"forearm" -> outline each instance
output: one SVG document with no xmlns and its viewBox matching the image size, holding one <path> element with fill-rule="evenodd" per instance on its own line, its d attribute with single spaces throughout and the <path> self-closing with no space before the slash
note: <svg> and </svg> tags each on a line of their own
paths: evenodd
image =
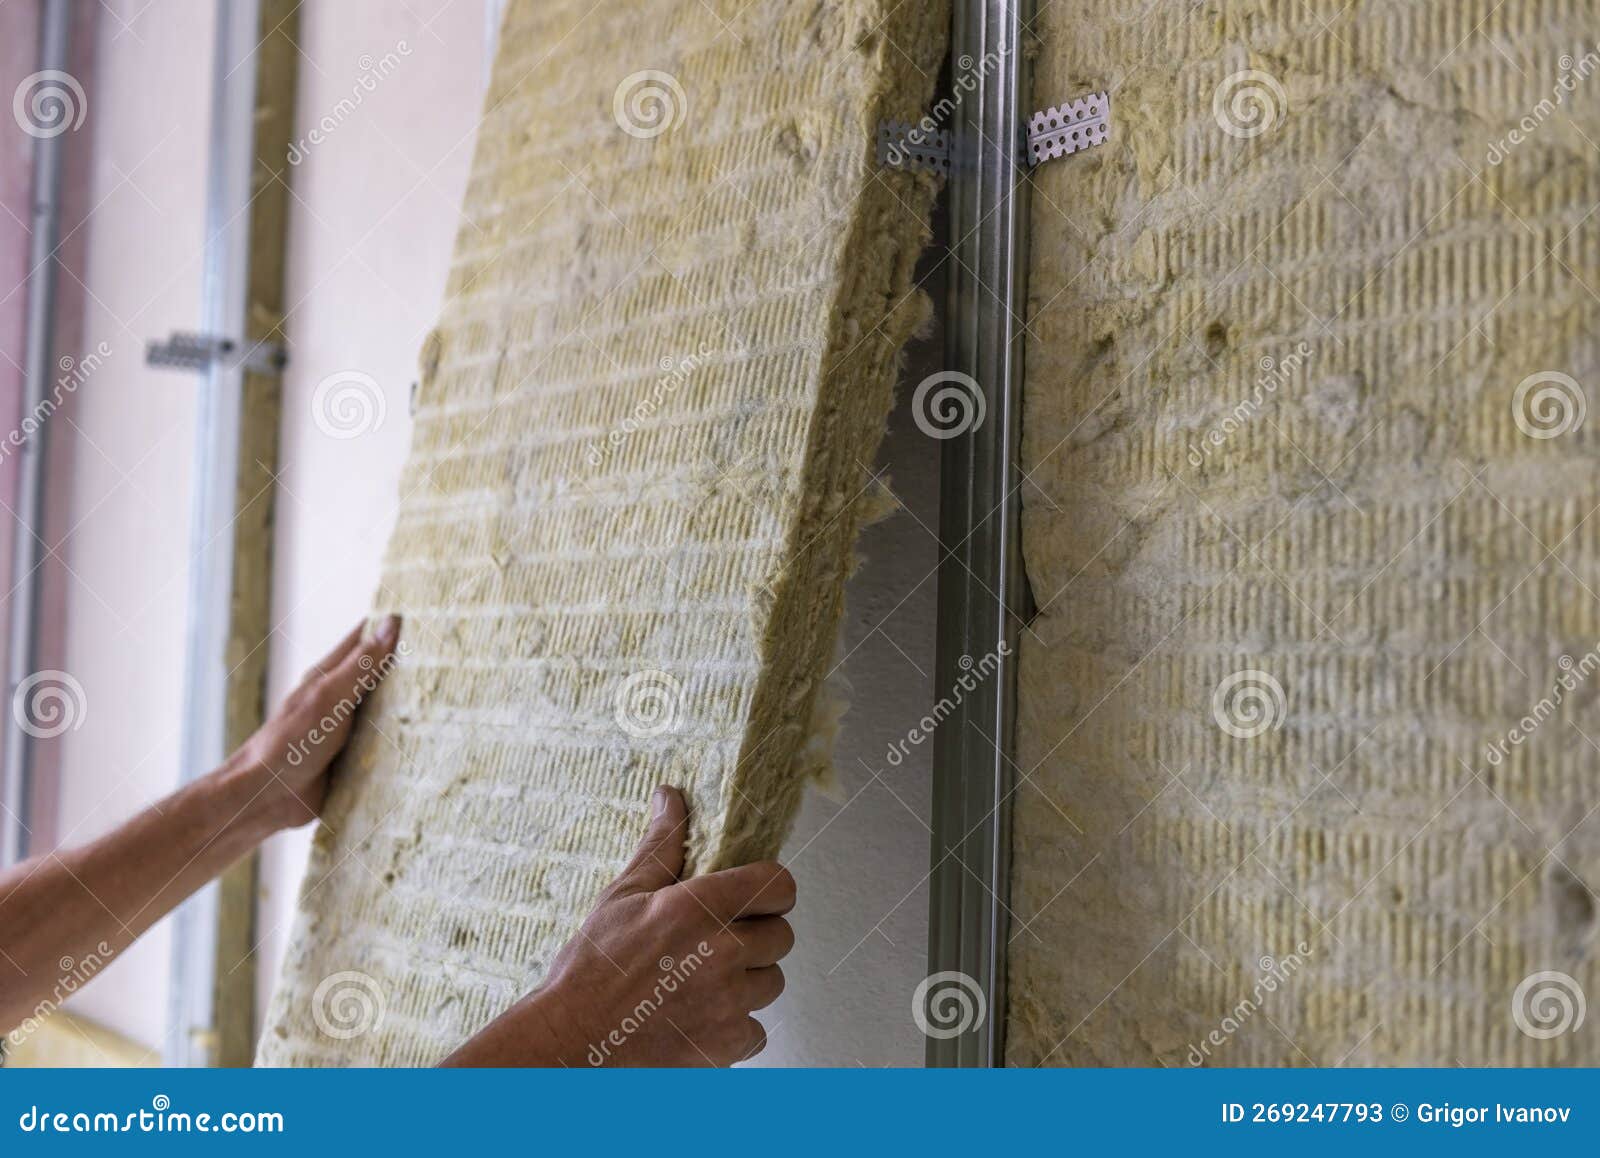
<svg viewBox="0 0 1600 1158">
<path fill-rule="evenodd" d="M 0 1030 L 17 1023 L 60 983 L 63 959 L 81 961 L 89 954 L 118 953 L 175 906 L 258 845 L 282 824 L 275 815 L 269 775 L 259 768 L 231 764 L 191 784 L 101 838 L 77 848 L 45 854 L 0 873 Z"/>
</svg>

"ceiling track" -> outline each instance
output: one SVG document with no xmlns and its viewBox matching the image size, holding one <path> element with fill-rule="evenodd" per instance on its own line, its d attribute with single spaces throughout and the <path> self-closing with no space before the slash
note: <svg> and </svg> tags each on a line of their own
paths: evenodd
<svg viewBox="0 0 1600 1158">
<path fill-rule="evenodd" d="M 1028 600 L 1019 550 L 1022 333 L 1019 314 L 1025 305 L 1028 158 L 1018 139 L 1026 130 L 1031 78 L 1020 38 L 1034 11 L 1031 0 L 953 0 L 951 76 L 964 95 L 952 112 L 949 147 L 964 163 L 951 166 L 948 190 L 951 254 L 947 365 L 971 389 L 973 401 L 966 429 L 945 441 L 942 461 L 936 690 L 952 708 L 934 738 L 934 806 L 930 892 L 930 977 L 918 992 L 930 1066 L 986 1067 L 1004 1064 L 1012 751 L 1018 643 Z"/>
</svg>

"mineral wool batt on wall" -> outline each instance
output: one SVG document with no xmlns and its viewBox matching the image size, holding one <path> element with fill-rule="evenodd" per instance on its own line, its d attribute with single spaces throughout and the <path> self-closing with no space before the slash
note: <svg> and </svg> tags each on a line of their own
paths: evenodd
<svg viewBox="0 0 1600 1158">
<path fill-rule="evenodd" d="M 506 14 L 441 322 L 425 351 L 412 446 L 377 609 L 404 613 L 406 656 L 360 719 L 316 843 L 289 955 L 266 1022 L 259 1060 L 273 1064 L 432 1064 L 533 985 L 642 835 L 652 786 L 678 783 L 691 798 L 693 864 L 706 870 L 776 853 L 815 754 L 812 715 L 828 665 L 868 471 L 889 405 L 898 350 L 928 309 L 910 276 L 927 231 L 931 178 L 877 171 L 870 163 L 877 120 L 917 118 L 930 96 L 947 28 L 943 5 L 882 0 L 671 0 L 598 6 L 587 0 L 523 0 Z"/>
<path fill-rule="evenodd" d="M 1600 5 L 1590 0 L 1205 0 L 1065 0 L 1042 9 L 1035 103 L 1110 90 L 1111 142 L 1036 170 L 1024 426 L 1024 554 L 1039 616 L 1023 639 L 1008 1054 L 1013 1064 L 1597 1064 L 1593 1002 L 1600 989 L 1595 892 L 1600 883 L 1600 469 L 1591 404 L 1600 375 Z"/>
</svg>

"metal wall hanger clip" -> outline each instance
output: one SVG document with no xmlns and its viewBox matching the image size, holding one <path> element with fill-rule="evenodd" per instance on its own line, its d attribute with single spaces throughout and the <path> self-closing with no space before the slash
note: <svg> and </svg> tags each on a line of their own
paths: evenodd
<svg viewBox="0 0 1600 1158">
<path fill-rule="evenodd" d="M 877 158 L 880 165 L 897 170 L 934 173 L 940 176 L 948 176 L 951 165 L 950 135 L 946 130 L 930 129 L 901 121 L 887 120 L 879 123 L 877 142 Z"/>
<path fill-rule="evenodd" d="M 1033 113 L 1026 126 L 1026 156 L 1029 167 L 1105 143 L 1110 134 L 1110 103 L 1107 91 L 1088 94 L 1060 106 L 1052 106 Z M 950 174 L 953 158 L 949 131 L 887 119 L 878 125 L 877 160 L 882 167 L 903 171 L 930 172 L 946 178 Z"/>
<path fill-rule="evenodd" d="M 235 340 L 212 335 L 174 331 L 165 341 L 149 341 L 146 346 L 146 365 L 205 373 L 215 365 L 239 366 L 246 372 L 265 375 L 279 375 L 287 364 L 288 354 L 280 343 L 255 343 L 243 351 Z"/>
<path fill-rule="evenodd" d="M 1034 113 L 1028 121 L 1027 149 L 1030 166 L 1036 166 L 1049 160 L 1103 144 L 1109 137 L 1110 102 L 1106 91 L 1089 94 L 1060 106 L 1052 106 Z"/>
</svg>

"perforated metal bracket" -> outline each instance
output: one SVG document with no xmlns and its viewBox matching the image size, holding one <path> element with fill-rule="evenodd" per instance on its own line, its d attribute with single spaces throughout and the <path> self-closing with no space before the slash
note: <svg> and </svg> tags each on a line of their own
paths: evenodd
<svg viewBox="0 0 1600 1158">
<path fill-rule="evenodd" d="M 164 342 L 150 341 L 146 347 L 146 365 L 205 373 L 216 364 L 237 365 L 252 374 L 279 375 L 289 360 L 283 345 L 275 343 L 258 343 L 243 351 L 233 339 L 198 333 L 174 332 Z"/>
<path fill-rule="evenodd" d="M 1102 144 L 1108 139 L 1110 105 L 1108 93 L 1099 92 L 1086 95 L 1061 106 L 1053 106 L 1036 112 L 1029 118 L 1027 148 L 1030 166 L 1036 166 L 1049 160 Z"/>
<path fill-rule="evenodd" d="M 930 130 L 906 122 L 887 120 L 879 123 L 877 143 L 877 158 L 880 165 L 896 170 L 930 172 L 947 177 L 951 166 L 949 132 L 942 130 Z"/>
<path fill-rule="evenodd" d="M 1052 106 L 1034 113 L 1027 121 L 1025 153 L 1029 167 L 1105 143 L 1110 134 L 1110 103 L 1107 91 L 1084 95 L 1061 106 Z M 877 139 L 877 161 L 885 168 L 907 171 L 931 172 L 944 177 L 949 177 L 953 160 L 949 132 L 900 121 L 887 120 L 879 123 Z"/>
</svg>

